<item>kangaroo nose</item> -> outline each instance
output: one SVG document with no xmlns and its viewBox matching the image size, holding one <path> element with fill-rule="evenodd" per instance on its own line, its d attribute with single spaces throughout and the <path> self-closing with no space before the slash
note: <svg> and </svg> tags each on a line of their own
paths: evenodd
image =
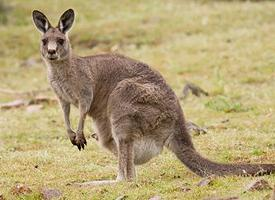
<svg viewBox="0 0 275 200">
<path fill-rule="evenodd" d="M 54 49 L 49 49 L 48 52 L 51 56 L 52 55 L 56 53 L 56 50 Z"/>
</svg>

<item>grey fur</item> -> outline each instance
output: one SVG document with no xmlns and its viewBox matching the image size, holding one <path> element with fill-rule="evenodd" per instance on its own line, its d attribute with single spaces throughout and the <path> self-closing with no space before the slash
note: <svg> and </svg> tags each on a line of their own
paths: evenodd
<svg viewBox="0 0 275 200">
<path fill-rule="evenodd" d="M 207 176 L 212 174 L 223 175 L 233 174 L 244 175 L 249 174 L 254 175 L 261 170 L 265 173 L 272 173 L 275 169 L 275 165 L 225 164 L 216 163 L 202 157 L 196 152 L 187 129 L 182 110 L 177 97 L 160 74 L 152 69 L 146 64 L 124 56 L 116 54 L 109 54 L 81 57 L 73 54 L 70 45 L 68 37 L 57 28 L 50 27 L 42 36 L 41 52 L 42 56 L 48 67 L 48 79 L 59 100 L 64 113 L 65 125 L 71 142 L 80 149 L 84 149 L 86 142 L 85 137 L 83 132 L 84 122 L 87 115 L 92 117 L 96 131 L 98 139 L 101 145 L 111 151 L 118 157 L 119 163 L 117 180 L 132 180 L 136 177 L 135 169 L 135 165 L 147 162 L 153 157 L 159 154 L 165 146 L 172 150 L 182 162 L 194 172 L 201 176 Z M 78 127 L 76 133 L 72 130 L 69 118 L 71 104 L 79 108 L 80 114 Z M 49 45 L 55 48 L 53 53 L 49 54 L 48 49 Z M 65 18 L 71 23 L 72 13 Z M 64 39 L 63 43 L 58 44 L 58 39 Z M 36 20 L 34 24 L 39 25 L 42 24 Z M 47 39 L 48 45 L 45 42 Z"/>
</svg>

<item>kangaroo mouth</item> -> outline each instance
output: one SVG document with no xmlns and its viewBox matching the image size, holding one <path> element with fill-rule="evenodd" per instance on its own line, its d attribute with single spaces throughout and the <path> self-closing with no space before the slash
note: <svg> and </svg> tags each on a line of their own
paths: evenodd
<svg viewBox="0 0 275 200">
<path fill-rule="evenodd" d="M 57 60 L 58 58 L 58 56 L 48 56 L 48 59 L 54 61 L 52 60 Z"/>
</svg>

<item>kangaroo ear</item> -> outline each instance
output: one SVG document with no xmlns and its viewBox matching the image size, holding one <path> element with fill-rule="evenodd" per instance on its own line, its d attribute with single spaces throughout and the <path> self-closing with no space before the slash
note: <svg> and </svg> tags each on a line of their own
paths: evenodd
<svg viewBox="0 0 275 200">
<path fill-rule="evenodd" d="M 58 29 L 63 33 L 65 34 L 72 26 L 72 23 L 73 25 L 75 15 L 73 9 L 68 9 L 68 10 L 64 12 L 60 18 L 58 25 Z"/>
<path fill-rule="evenodd" d="M 37 10 L 34 10 L 32 13 L 32 15 L 34 23 L 38 29 L 39 30 L 43 33 L 45 33 L 51 26 L 51 25 L 46 16 L 41 12 Z"/>
</svg>

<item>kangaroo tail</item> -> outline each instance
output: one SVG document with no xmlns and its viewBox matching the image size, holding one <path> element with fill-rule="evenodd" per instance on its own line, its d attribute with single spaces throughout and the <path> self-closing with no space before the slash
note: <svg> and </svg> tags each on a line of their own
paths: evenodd
<svg viewBox="0 0 275 200">
<path fill-rule="evenodd" d="M 174 152 L 179 160 L 184 164 L 192 171 L 198 175 L 203 177 L 206 176 L 216 175 L 220 176 L 231 175 L 239 175 L 246 176 L 251 175 L 256 176 L 268 174 L 275 172 L 275 164 L 224 164 L 211 161 L 203 157 L 197 152 L 193 146 L 189 135 L 185 128 L 183 128 L 184 132 L 174 134 L 170 136 L 168 144 L 168 148 Z"/>
</svg>

